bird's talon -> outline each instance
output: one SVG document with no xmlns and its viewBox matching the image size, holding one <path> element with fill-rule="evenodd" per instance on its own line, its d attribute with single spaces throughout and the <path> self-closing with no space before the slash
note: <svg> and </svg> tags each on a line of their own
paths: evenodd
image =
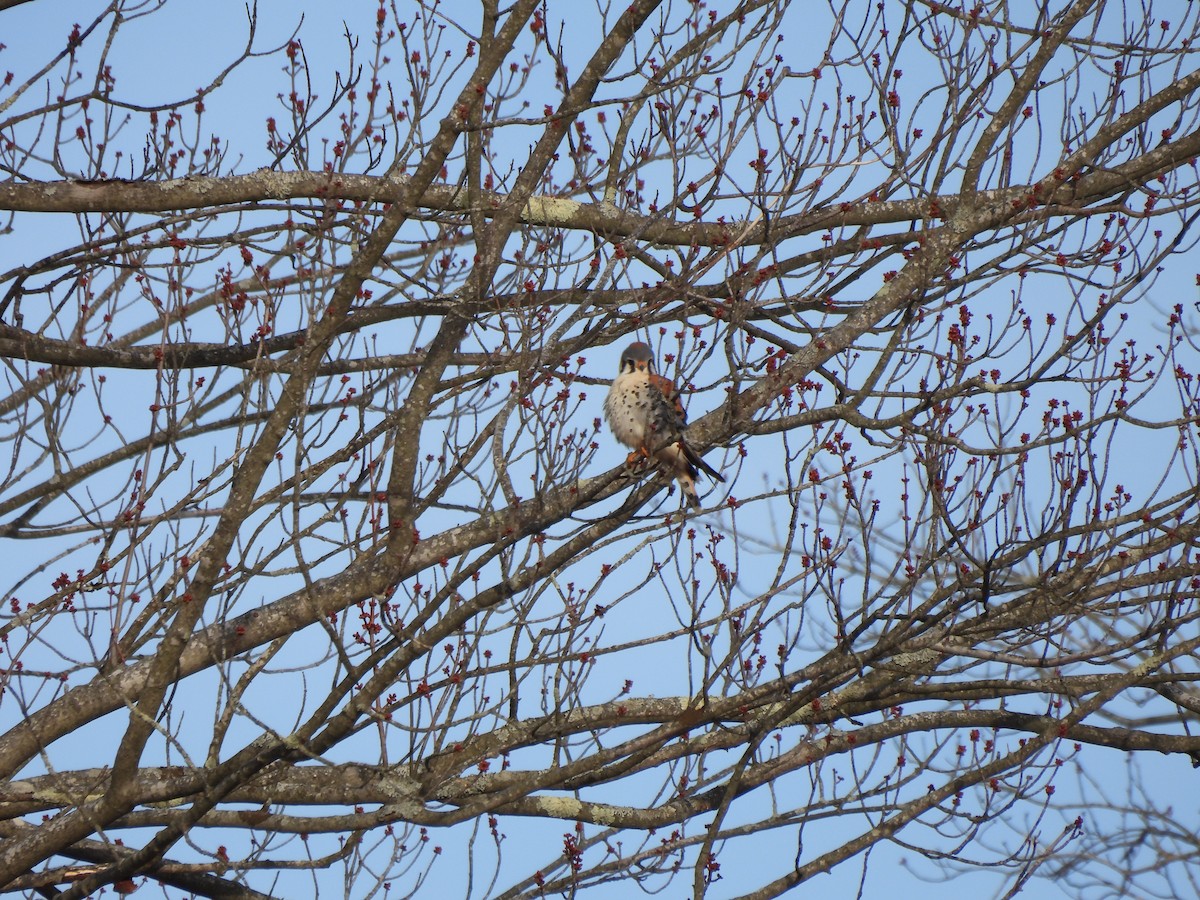
<svg viewBox="0 0 1200 900">
<path fill-rule="evenodd" d="M 626 468 L 634 471 L 643 469 L 649 460 L 649 455 L 642 447 L 628 454 L 625 464 Z"/>
</svg>

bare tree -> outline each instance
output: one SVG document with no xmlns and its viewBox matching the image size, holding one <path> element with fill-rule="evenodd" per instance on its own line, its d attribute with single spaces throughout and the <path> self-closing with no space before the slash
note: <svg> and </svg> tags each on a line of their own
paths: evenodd
<svg viewBox="0 0 1200 900">
<path fill-rule="evenodd" d="M 813 4 L 538 0 L 397 4 L 223 17 L 213 32 L 185 18 L 208 5 L 132 0 L 93 3 L 95 18 L 61 30 L 45 3 L 0 2 L 7 40 L 0 93 L 0 342 L 4 447 L 0 885 L 62 898 L 160 884 L 172 896 L 407 896 L 427 887 L 478 898 L 565 895 L 614 882 L 693 895 L 771 897 L 829 871 L 866 895 L 903 860 L 915 879 L 983 869 L 1003 896 L 1042 876 L 1077 894 L 1182 896 L 1197 888 L 1196 833 L 1171 792 L 1199 761 L 1197 447 L 1200 389 L 1191 226 L 1200 210 L 1200 14 L 1196 4 Z M 690 440 L 726 478 L 690 510 L 668 472 L 626 456 L 601 424 L 601 404 L 624 346 L 646 340 L 690 403 Z M 179 55 L 178 72 L 146 61 L 151 45 Z M 189 52 L 203 59 L 207 80 L 197 89 Z"/>
</svg>

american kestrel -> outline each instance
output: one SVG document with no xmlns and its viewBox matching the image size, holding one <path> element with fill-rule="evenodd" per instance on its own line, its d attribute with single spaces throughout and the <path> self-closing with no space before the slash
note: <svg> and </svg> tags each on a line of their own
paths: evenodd
<svg viewBox="0 0 1200 900">
<path fill-rule="evenodd" d="M 701 458 L 686 440 L 687 422 L 677 387 L 671 380 L 655 373 L 652 349 L 645 343 L 637 342 L 630 345 L 622 355 L 619 374 L 613 381 L 605 403 L 605 416 L 616 439 L 634 450 L 630 457 L 656 458 L 675 474 L 683 494 L 694 509 L 701 506 L 696 487 L 696 478 L 701 470 L 716 481 L 724 482 L 725 478 Z"/>
</svg>

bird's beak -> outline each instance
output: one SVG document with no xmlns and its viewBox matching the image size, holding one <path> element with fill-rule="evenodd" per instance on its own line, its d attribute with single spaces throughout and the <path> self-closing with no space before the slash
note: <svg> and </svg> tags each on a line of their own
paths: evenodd
<svg viewBox="0 0 1200 900">
<path fill-rule="evenodd" d="M 646 370 L 648 364 L 643 361 L 634 361 L 634 368 L 639 371 Z"/>
</svg>

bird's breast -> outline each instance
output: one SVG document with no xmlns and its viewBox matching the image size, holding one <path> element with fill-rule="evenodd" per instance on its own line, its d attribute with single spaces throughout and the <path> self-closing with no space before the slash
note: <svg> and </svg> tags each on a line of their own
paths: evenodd
<svg viewBox="0 0 1200 900">
<path fill-rule="evenodd" d="M 635 449 L 646 444 L 650 402 L 650 385 L 647 378 L 625 374 L 614 380 L 605 403 L 605 415 L 614 436 L 622 443 Z"/>
</svg>

